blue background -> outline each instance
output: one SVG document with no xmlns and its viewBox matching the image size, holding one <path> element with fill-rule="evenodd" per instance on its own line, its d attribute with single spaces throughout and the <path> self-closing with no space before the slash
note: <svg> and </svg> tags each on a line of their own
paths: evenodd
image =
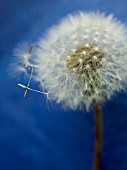
<svg viewBox="0 0 127 170">
<path fill-rule="evenodd" d="M 27 40 L 30 41 L 37 41 L 40 36 L 53 24 L 57 23 L 61 17 L 65 16 L 66 14 L 80 10 L 86 10 L 102 11 L 107 14 L 114 13 L 117 18 L 127 24 L 127 0 L 71 0 L 0 0 L 0 170 L 79 170 L 91 170 L 94 150 L 94 116 L 93 112 L 87 113 L 68 111 L 63 111 L 60 106 L 59 106 L 54 103 L 46 103 L 44 96 L 30 91 L 26 99 L 23 98 L 23 89 L 17 86 L 17 80 L 8 76 L 7 69 L 12 60 L 12 55 L 13 49 L 21 41 Z M 103 149 L 102 170 L 127 170 L 127 93 L 120 93 L 115 97 L 109 101 L 102 107 L 103 113 Z"/>
</svg>

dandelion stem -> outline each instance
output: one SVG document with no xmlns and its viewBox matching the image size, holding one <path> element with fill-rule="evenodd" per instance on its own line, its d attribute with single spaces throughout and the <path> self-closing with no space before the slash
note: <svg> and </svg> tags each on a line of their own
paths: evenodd
<svg viewBox="0 0 127 170">
<path fill-rule="evenodd" d="M 95 149 L 93 166 L 93 170 L 100 170 L 101 168 L 101 164 L 102 148 L 102 115 L 99 102 L 96 100 L 94 100 L 93 103 L 95 115 Z"/>
</svg>

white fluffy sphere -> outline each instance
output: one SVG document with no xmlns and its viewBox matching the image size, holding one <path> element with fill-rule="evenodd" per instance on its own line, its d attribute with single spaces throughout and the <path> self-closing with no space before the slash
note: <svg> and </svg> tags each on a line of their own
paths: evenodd
<svg viewBox="0 0 127 170">
<path fill-rule="evenodd" d="M 122 23 L 118 21 L 111 15 L 106 16 L 105 14 L 90 12 L 88 13 L 84 12 L 80 12 L 73 15 L 69 15 L 63 19 L 56 25 L 50 28 L 47 33 L 45 37 L 40 39 L 37 43 L 37 46 L 34 53 L 34 61 L 37 67 L 35 71 L 36 75 L 35 80 L 40 82 L 43 90 L 44 88 L 48 93 L 48 99 L 54 100 L 58 102 L 63 104 L 64 106 L 75 110 L 76 108 L 82 109 L 84 105 L 88 109 L 93 100 L 96 99 L 103 101 L 106 99 L 110 99 L 112 95 L 116 92 L 122 90 L 126 88 L 127 80 L 127 28 Z"/>
</svg>

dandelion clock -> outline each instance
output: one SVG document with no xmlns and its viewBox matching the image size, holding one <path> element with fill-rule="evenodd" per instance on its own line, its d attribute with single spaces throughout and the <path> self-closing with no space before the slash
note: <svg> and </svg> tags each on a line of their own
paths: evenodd
<svg viewBox="0 0 127 170">
<path fill-rule="evenodd" d="M 25 89 L 24 97 L 26 96 L 28 91 L 30 90 L 41 93 L 46 96 L 49 101 L 55 101 L 62 104 L 64 108 L 69 109 L 77 110 L 77 109 L 89 111 L 93 105 L 95 113 L 95 151 L 93 165 L 93 170 L 99 170 L 101 166 L 102 135 L 102 115 L 100 107 L 100 104 L 109 99 L 117 92 L 126 89 L 127 79 L 127 27 L 111 15 L 106 16 L 106 14 L 90 12 L 88 13 L 84 12 L 80 12 L 72 15 L 69 15 L 61 20 L 57 25 L 51 27 L 46 33 L 45 37 L 41 38 L 35 43 L 30 45 L 26 44 L 20 45 L 14 50 L 14 54 L 18 57 L 16 65 L 16 72 L 23 72 L 26 78 L 28 77 L 28 84 L 24 85 L 25 84 L 17 84 Z M 30 84 L 31 78 L 40 84 L 41 89 L 34 89 L 30 88 Z"/>
</svg>

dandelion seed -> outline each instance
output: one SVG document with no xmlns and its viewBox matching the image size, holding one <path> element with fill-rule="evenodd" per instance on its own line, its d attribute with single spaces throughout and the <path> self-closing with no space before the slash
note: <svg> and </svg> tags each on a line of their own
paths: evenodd
<svg viewBox="0 0 127 170">
<path fill-rule="evenodd" d="M 85 44 L 85 47 L 89 47 L 89 44 Z"/>
<path fill-rule="evenodd" d="M 74 49 L 71 51 L 75 52 L 77 50 Z"/>
<path fill-rule="evenodd" d="M 95 47 L 95 51 L 98 51 L 100 49 L 97 47 Z"/>
<path fill-rule="evenodd" d="M 89 37 L 86 35 L 83 37 L 86 39 Z"/>
<path fill-rule="evenodd" d="M 86 51 L 81 52 L 84 54 L 82 55 L 86 55 Z"/>
</svg>

